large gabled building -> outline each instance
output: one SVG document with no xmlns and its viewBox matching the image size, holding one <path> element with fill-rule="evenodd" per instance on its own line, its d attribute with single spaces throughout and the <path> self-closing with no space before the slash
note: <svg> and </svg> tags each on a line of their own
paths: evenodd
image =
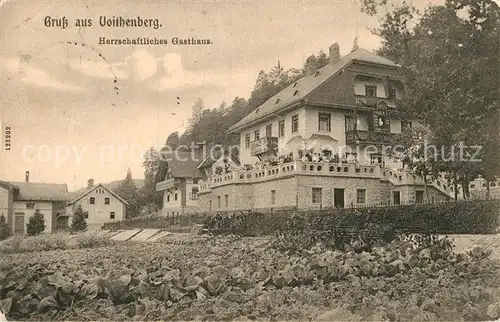
<svg viewBox="0 0 500 322">
<path fill-rule="evenodd" d="M 390 203 L 423 202 L 423 181 L 403 170 L 400 163 L 389 158 L 383 152 L 383 146 L 390 144 L 391 137 L 416 121 L 402 119 L 398 101 L 404 97 L 405 91 L 400 65 L 363 49 L 356 49 L 341 58 L 338 43 L 329 48 L 329 64 L 318 70 L 309 68 L 304 76 L 268 100 L 230 128 L 229 132 L 240 136 L 240 155 L 241 169 L 227 173 L 213 175 L 200 185 L 199 202 L 201 211 L 257 209 L 295 206 L 301 208 L 330 207 L 344 207 L 378 203 Z M 429 193 L 432 200 L 450 199 L 453 194 L 452 187 L 448 187 L 443 180 L 430 183 Z"/>
<path fill-rule="evenodd" d="M 330 63 L 318 70 L 310 69 L 306 71 L 306 75 L 271 98 L 237 123 L 230 127 L 229 132 L 240 135 L 241 158 L 242 164 L 253 163 L 260 157 L 267 156 L 273 145 L 284 153 L 290 152 L 295 153 L 300 148 L 329 148 L 335 150 L 345 146 L 355 149 L 359 146 L 387 143 L 391 134 L 400 132 L 402 127 L 410 124 L 411 120 L 402 120 L 396 104 L 404 95 L 403 79 L 398 65 L 388 60 L 363 49 L 358 49 L 340 58 L 339 46 L 335 44 L 330 47 Z M 371 161 L 360 159 L 362 163 Z"/>
</svg>

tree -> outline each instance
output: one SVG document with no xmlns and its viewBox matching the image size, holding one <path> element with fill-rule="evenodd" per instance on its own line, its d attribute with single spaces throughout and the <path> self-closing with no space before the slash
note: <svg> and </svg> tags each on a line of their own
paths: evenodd
<svg viewBox="0 0 500 322">
<path fill-rule="evenodd" d="M 0 216 L 0 240 L 3 240 L 7 238 L 11 235 L 11 230 L 8 224 L 7 223 L 6 218 L 3 214 L 1 215 Z"/>
<path fill-rule="evenodd" d="M 195 125 L 199 123 L 202 116 L 203 111 L 205 107 L 204 108 L 204 103 L 202 99 L 198 97 L 194 104 L 192 108 L 192 116 L 189 120 L 189 130 L 194 131 L 195 129 L 194 130 Z"/>
<path fill-rule="evenodd" d="M 424 193 L 426 197 L 426 201 L 429 202 L 428 183 L 430 178 L 435 178 L 437 175 L 437 165 L 435 162 L 435 153 L 429 149 L 430 135 L 429 131 L 423 128 L 417 128 L 408 128 L 393 137 L 392 146 L 394 148 L 389 151 L 392 156 L 399 158 L 405 167 L 416 175 L 422 177 L 424 184 Z"/>
<path fill-rule="evenodd" d="M 34 213 L 29 219 L 27 226 L 27 234 L 31 236 L 38 235 L 42 233 L 45 229 L 45 222 L 43 214 L 41 214 L 40 210 L 37 208 Z"/>
<path fill-rule="evenodd" d="M 140 211 L 140 196 L 133 180 L 130 168 L 128 168 L 126 177 L 121 183 L 116 192 L 124 199 L 130 204 L 126 208 L 126 212 L 125 214 L 126 218 L 131 218 L 139 215 Z"/>
<path fill-rule="evenodd" d="M 74 232 L 86 231 L 87 229 L 87 223 L 85 217 L 84 211 L 81 205 L 79 203 L 76 208 L 75 212 L 73 215 L 71 226 L 71 231 Z"/>
<path fill-rule="evenodd" d="M 486 181 L 487 190 L 486 197 L 488 200 L 490 197 L 490 182 L 495 180 L 498 177 L 500 177 L 500 129 L 500 111 L 498 111 L 496 116 L 491 117 L 485 130 L 487 131 L 487 137 L 485 142 L 483 146 L 484 151 L 483 156 L 483 167 L 481 172 L 483 175 Z"/>
<path fill-rule="evenodd" d="M 444 5 L 431 6 L 420 16 L 416 25 L 410 27 L 410 21 L 414 19 L 418 13 L 415 8 L 405 3 L 384 15 L 380 27 L 374 32 L 382 38 L 382 45 L 378 53 L 402 65 L 408 94 L 401 107 L 408 115 L 418 116 L 419 122 L 431 129 L 436 147 L 441 151 L 436 162 L 440 171 L 444 172 L 454 185 L 461 184 L 464 190 L 464 195 L 467 199 L 469 182 L 479 173 L 491 181 L 500 171 L 497 166 L 500 147 L 498 143 L 498 111 L 500 107 L 500 41 L 500 7 L 493 0 L 447 0 Z M 371 15 L 377 14 L 379 7 L 385 5 L 386 0 L 361 0 L 364 11 Z M 481 152 L 473 159 L 466 156 L 474 153 L 475 147 L 482 147 Z M 458 11 L 463 9 L 467 10 L 466 18 Z"/>
<path fill-rule="evenodd" d="M 170 148 L 173 151 L 178 148 L 178 147 L 180 144 L 180 140 L 178 132 L 172 132 L 168 137 L 166 141 L 166 146 Z"/>
<path fill-rule="evenodd" d="M 150 206 L 159 207 L 161 200 L 161 193 L 156 191 L 156 187 L 155 176 L 159 166 L 160 160 L 160 156 L 158 151 L 151 146 L 146 152 L 143 157 L 144 178 L 145 178 L 144 186 L 140 192 L 141 196 L 141 205 L 146 206 Z M 167 145 L 171 137 L 172 133 L 167 140 Z M 178 134 L 177 137 L 178 140 Z"/>
</svg>

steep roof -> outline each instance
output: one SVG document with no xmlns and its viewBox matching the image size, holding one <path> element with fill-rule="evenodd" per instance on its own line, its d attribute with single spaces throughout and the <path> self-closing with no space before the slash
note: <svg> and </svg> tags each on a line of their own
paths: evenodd
<svg viewBox="0 0 500 322">
<path fill-rule="evenodd" d="M 0 187 L 2 187 L 8 190 L 11 190 L 9 189 L 13 188 L 12 184 L 8 183 L 10 182 L 0 181 Z"/>
<path fill-rule="evenodd" d="M 191 152 L 184 152 L 178 151 L 168 162 L 168 166 L 171 173 L 174 178 L 201 178 L 201 174 L 197 167 L 199 160 L 194 159 Z"/>
<path fill-rule="evenodd" d="M 102 184 L 98 184 L 98 185 L 93 186 L 80 195 L 80 196 L 68 203 L 68 205 L 74 204 L 76 202 L 80 200 L 90 193 L 96 189 L 100 187 L 107 191 L 116 198 L 127 205 L 129 204 L 129 203 L 117 194 L 111 190 L 107 188 L 103 185 Z"/>
<path fill-rule="evenodd" d="M 39 201 L 67 201 L 69 197 L 67 186 L 66 184 L 41 183 L 13 182 L 8 182 L 12 185 L 16 192 L 14 196 L 14 200 Z"/>
<path fill-rule="evenodd" d="M 334 75 L 353 62 L 358 61 L 382 65 L 392 67 L 400 67 L 397 64 L 389 60 L 364 49 L 357 49 L 342 57 L 333 64 L 330 63 L 323 67 L 317 70 L 315 74 L 304 76 L 269 99 L 241 120 L 229 128 L 229 132 L 237 132 L 238 129 L 251 123 L 298 102 L 305 98 L 314 90 L 324 83 Z"/>
<path fill-rule="evenodd" d="M 217 149 L 213 149 L 214 145 L 213 145 L 206 149 L 205 154 L 200 164 L 199 162 L 198 168 L 200 168 L 209 167 L 223 156 L 223 148 Z M 230 149 L 230 156 L 231 160 L 235 162 L 238 165 L 240 165 L 240 161 L 238 155 L 234 149 Z"/>
<path fill-rule="evenodd" d="M 172 177 L 177 178 L 195 178 L 197 179 L 202 178 L 202 174 L 198 168 L 198 164 L 200 160 L 196 158 L 196 154 L 194 155 L 189 151 L 180 151 L 176 150 L 166 159 L 162 159 L 155 177 L 155 181 L 159 182 L 165 179 L 167 172 L 171 173 Z"/>
</svg>

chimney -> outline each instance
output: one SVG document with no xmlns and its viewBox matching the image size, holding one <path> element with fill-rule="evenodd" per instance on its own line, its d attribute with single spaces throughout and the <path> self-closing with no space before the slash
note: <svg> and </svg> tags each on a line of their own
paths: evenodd
<svg viewBox="0 0 500 322">
<path fill-rule="evenodd" d="M 29 183 L 29 177 L 30 173 L 31 172 L 27 171 L 25 173 L 25 182 L 28 183 Z"/>
<path fill-rule="evenodd" d="M 306 63 L 305 69 L 306 75 L 311 75 L 315 74 L 316 70 L 316 57 L 313 55 L 312 55 L 307 58 Z"/>
<path fill-rule="evenodd" d="M 94 179 L 89 179 L 88 182 L 87 189 L 89 189 L 93 187 L 94 183 Z"/>
<path fill-rule="evenodd" d="M 330 64 L 334 64 L 336 62 L 340 59 L 340 51 L 339 44 L 337 43 L 335 43 L 329 47 L 329 62 Z"/>
</svg>

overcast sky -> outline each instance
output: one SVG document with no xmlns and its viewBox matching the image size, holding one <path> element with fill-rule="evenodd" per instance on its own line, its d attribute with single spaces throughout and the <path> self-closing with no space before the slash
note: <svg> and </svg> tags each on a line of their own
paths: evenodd
<svg viewBox="0 0 500 322">
<path fill-rule="evenodd" d="M 366 29 L 377 26 L 377 20 L 361 14 L 357 0 L 305 1 L 250 1 L 242 2 L 142 1 L 36 1 L 12 1 L 3 4 L 0 11 L 1 83 L 0 93 L 2 128 L 11 127 L 11 151 L 0 151 L 0 178 L 4 180 L 24 180 L 24 171 L 30 171 L 32 182 L 67 183 L 70 190 L 83 187 L 90 177 L 97 182 L 107 182 L 124 178 L 127 167 L 131 167 L 134 178 L 143 178 L 142 153 L 150 146 L 161 147 L 170 132 L 184 130 L 196 97 L 202 97 L 206 107 L 215 108 L 223 101 L 230 103 L 235 96 L 248 98 L 260 70 L 271 68 L 279 60 L 285 68 L 301 68 L 306 57 L 321 50 L 328 52 L 328 47 L 336 41 L 340 44 L 341 54 L 346 54 L 352 47 L 354 37 L 358 34 L 360 47 L 371 50 L 379 46 L 379 40 Z M 210 39 L 213 44 L 205 46 L 167 46 L 99 45 L 99 37 L 116 38 L 156 37 L 170 41 L 173 37 Z M 162 28 L 104 28 L 99 25 L 99 16 L 133 18 L 159 18 Z M 56 18 L 67 17 L 67 29 L 44 27 L 46 16 Z M 92 19 L 92 27 L 75 27 L 77 18 Z M 420 8 L 429 1 L 421 0 Z"/>
</svg>

